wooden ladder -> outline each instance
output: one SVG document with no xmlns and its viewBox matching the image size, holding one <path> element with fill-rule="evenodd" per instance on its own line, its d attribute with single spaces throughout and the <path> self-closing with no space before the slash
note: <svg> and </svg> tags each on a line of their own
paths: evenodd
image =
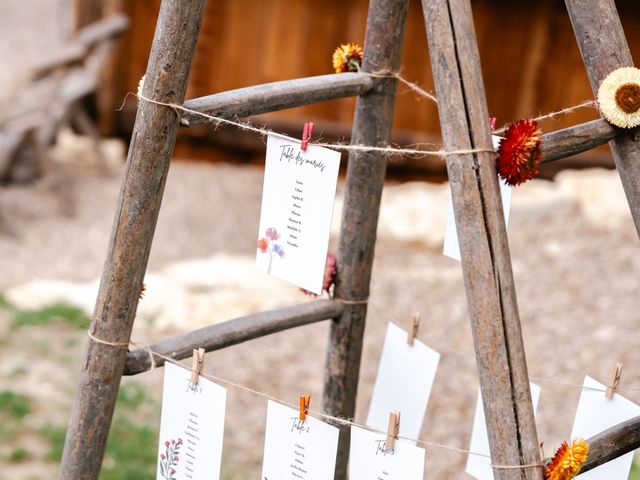
<svg viewBox="0 0 640 480">
<path fill-rule="evenodd" d="M 447 155 L 447 163 L 461 252 L 463 270 L 493 464 L 517 466 L 541 463 L 506 232 L 496 174 L 478 51 L 469 0 L 422 0 L 445 150 L 472 150 L 476 153 Z M 142 100 L 138 109 L 108 251 L 91 326 L 89 341 L 68 429 L 59 479 L 98 479 L 121 377 L 147 371 L 151 366 L 147 349 L 127 350 L 179 122 L 174 109 Z M 192 110 L 225 118 L 238 118 L 348 96 L 358 96 L 351 142 L 360 145 L 385 146 L 390 138 L 396 82 L 394 77 L 373 77 L 364 72 L 399 70 L 408 0 L 370 0 L 364 48 L 363 72 L 327 75 L 256 86 L 184 101 L 187 82 L 206 0 L 163 0 L 144 82 L 143 96 L 159 102 L 182 105 Z M 338 255 L 339 267 L 334 300 L 319 300 L 232 320 L 155 343 L 150 349 L 178 360 L 191 356 L 193 347 L 211 351 L 286 329 L 331 319 L 322 408 L 329 414 L 352 418 L 354 413 L 379 209 L 387 160 L 380 152 L 349 154 Z M 565 157 L 609 141 L 638 232 L 640 228 L 640 174 L 637 162 L 640 146 L 637 130 L 622 132 L 600 119 L 543 136 L 543 162 Z M 632 63 L 613 0 L 565 0 L 594 91 L 609 71 Z M 620 442 L 616 451 L 603 447 L 609 437 L 592 441 L 589 469 L 637 447 L 632 441 Z M 541 467 L 494 469 L 495 479 L 542 479 Z M 342 426 L 335 478 L 346 479 L 350 432 Z M 180 114 L 191 125 L 207 121 L 203 117 Z M 625 431 L 640 432 L 636 423 Z M 157 366 L 164 360 L 155 356 Z"/>
</svg>

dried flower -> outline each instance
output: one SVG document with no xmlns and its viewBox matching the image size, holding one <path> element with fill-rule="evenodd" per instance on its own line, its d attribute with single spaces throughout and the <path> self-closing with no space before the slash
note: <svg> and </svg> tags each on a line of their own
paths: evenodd
<svg viewBox="0 0 640 480">
<path fill-rule="evenodd" d="M 524 119 L 517 121 L 509 126 L 500 142 L 496 164 L 499 176 L 512 186 L 517 186 L 531 179 L 537 174 L 541 156 L 540 143 L 541 130 L 537 128 L 537 121 Z"/>
<path fill-rule="evenodd" d="M 327 291 L 325 292 L 330 293 L 330 289 L 335 282 L 335 278 L 337 271 L 337 259 L 335 255 L 329 252 L 327 254 L 323 279 L 322 291 Z M 300 290 L 304 293 L 311 296 L 317 296 L 316 294 L 305 289 L 301 288 Z"/>
<path fill-rule="evenodd" d="M 146 286 L 143 281 L 143 283 L 141 283 L 139 293 L 139 299 L 143 299 L 146 291 Z"/>
<path fill-rule="evenodd" d="M 575 439 L 570 446 L 566 441 L 558 448 L 553 458 L 547 463 L 544 474 L 545 480 L 569 480 L 574 478 L 578 473 L 583 464 L 588 459 L 589 445 L 581 439 Z"/>
<path fill-rule="evenodd" d="M 336 73 L 351 72 L 359 72 L 364 53 L 362 48 L 357 44 L 351 42 L 347 44 L 342 44 L 336 48 L 333 54 L 333 66 L 336 72 Z"/>
<path fill-rule="evenodd" d="M 632 128 L 640 125 L 640 69 L 632 67 L 623 67 L 610 72 L 602 82 L 598 91 L 598 103 L 600 107 L 600 111 L 607 121 L 616 126 L 623 128 Z"/>
</svg>

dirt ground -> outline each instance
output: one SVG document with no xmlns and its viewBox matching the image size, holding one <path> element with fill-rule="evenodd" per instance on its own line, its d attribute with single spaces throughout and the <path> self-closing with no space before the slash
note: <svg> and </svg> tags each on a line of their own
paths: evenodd
<svg viewBox="0 0 640 480">
<path fill-rule="evenodd" d="M 595 171 L 561 173 L 555 183 L 535 181 L 515 191 L 509 229 L 512 258 L 530 374 L 543 388 L 537 416 L 540 437 L 549 451 L 569 436 L 579 393 L 577 388 L 550 382 L 581 384 L 586 373 L 605 383 L 614 362 L 624 363 L 621 390 L 639 387 L 637 328 L 640 302 L 636 291 L 640 268 L 636 234 L 615 172 Z M 386 325 L 391 320 L 405 327 L 413 310 L 424 315 L 420 338 L 442 355 L 421 437 L 431 442 L 467 449 L 478 386 L 460 264 L 441 255 L 441 232 L 422 230 L 422 218 L 441 218 L 447 186 L 414 183 L 388 186 L 381 215 L 361 373 L 356 421 L 365 419 Z M 166 315 L 174 319 L 159 326 L 146 317 L 137 323 L 134 337 L 145 342 L 188 331 L 209 315 L 212 322 L 225 320 L 225 312 L 251 312 L 306 300 L 296 289 L 276 280 L 246 274 L 246 280 L 235 278 L 254 257 L 263 174 L 260 168 L 175 161 L 171 169 L 148 270 L 169 275 L 179 267 L 198 274 L 188 280 L 196 295 L 212 295 L 203 313 L 202 302 L 190 302 Z M 0 189 L 0 203 L 18 236 L 0 236 L 0 290 L 10 293 L 36 279 L 62 279 L 82 284 L 96 279 L 101 272 L 119 187 L 119 176 L 105 177 L 84 166 L 68 162 L 75 208 L 73 217 L 58 212 L 56 196 L 45 184 Z M 291 402 L 304 390 L 321 399 L 324 358 L 328 329 L 325 323 L 277 334 L 207 355 L 206 371 Z M 22 366 L 29 371 L 19 388 L 39 398 L 42 416 L 66 422 L 85 340 L 83 333 L 65 328 L 38 327 L 6 335 L 1 346 L 0 384 L 10 382 L 10 373 Z M 226 478 L 254 478 L 260 468 L 266 401 L 232 387 L 229 392 L 224 455 Z M 444 448 L 427 447 L 426 478 L 464 479 L 465 455 Z M 161 397 L 162 370 L 136 376 L 158 401 Z M 49 361 L 37 361 L 40 350 L 63 360 L 64 369 Z M 227 258 L 221 271 L 206 268 L 211 258 Z M 40 474 L 16 478 L 47 478 L 55 467 L 44 465 Z M 638 403 L 640 396 L 635 390 L 624 394 Z M 199 312 L 188 309 L 200 304 Z"/>
</svg>

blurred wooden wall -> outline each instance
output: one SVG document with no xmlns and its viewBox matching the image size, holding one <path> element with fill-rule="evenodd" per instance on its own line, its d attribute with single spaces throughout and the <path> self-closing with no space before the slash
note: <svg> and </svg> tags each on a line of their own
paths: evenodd
<svg viewBox="0 0 640 480">
<path fill-rule="evenodd" d="M 261 83 L 332 72 L 331 57 L 334 48 L 341 42 L 353 41 L 363 44 L 368 0 L 208 0 L 187 94 L 188 98 Z M 524 117 L 531 117 L 577 104 L 593 98 L 563 0 L 472 0 L 490 114 L 498 118 L 498 125 Z M 134 91 L 145 70 L 160 0 L 117 0 L 132 20 L 132 28 L 123 41 L 114 76 L 105 88 L 112 92 L 113 109 L 119 105 L 127 92 Z M 316 121 L 319 128 L 338 134 L 348 135 L 353 114 L 354 99 L 344 99 L 261 116 L 258 120 L 286 130 L 301 128 L 304 121 Z M 394 126 L 401 141 L 440 141 L 436 105 L 399 85 Z M 433 92 L 426 37 L 420 2 L 411 0 L 407 26 L 401 76 Z M 640 54 L 640 0 L 617 0 L 617 5 L 634 58 Z M 598 117 L 595 109 L 582 109 L 574 114 L 542 123 L 543 130 L 549 131 Z M 130 131 L 136 100 L 129 100 L 122 114 L 113 116 L 106 128 L 110 133 Z M 243 134 L 229 132 L 218 137 L 222 143 L 243 145 Z M 198 144 L 211 133 L 202 130 L 186 134 L 196 152 Z M 189 148 L 183 149 L 181 153 L 189 154 Z M 116 0 L 101 0 L 110 4 Z"/>
</svg>

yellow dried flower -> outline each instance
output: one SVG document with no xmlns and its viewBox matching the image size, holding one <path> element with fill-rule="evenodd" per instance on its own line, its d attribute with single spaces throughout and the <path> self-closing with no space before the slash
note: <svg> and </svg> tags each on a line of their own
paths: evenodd
<svg viewBox="0 0 640 480">
<path fill-rule="evenodd" d="M 560 446 L 553 457 L 546 466 L 544 474 L 544 479 L 549 480 L 572 480 L 578 473 L 583 464 L 588 459 L 589 445 L 581 439 L 575 439 L 570 446 L 566 441 Z"/>
<path fill-rule="evenodd" d="M 640 125 L 640 69 L 632 67 L 623 67 L 609 73 L 600 86 L 598 92 L 598 101 L 601 113 L 609 123 L 622 128 L 632 128 Z"/>
<path fill-rule="evenodd" d="M 333 54 L 333 66 L 336 72 L 336 73 L 349 72 L 356 72 L 360 70 L 360 68 L 363 56 L 363 49 L 358 45 L 351 42 L 347 44 L 342 44 L 336 48 Z"/>
</svg>

